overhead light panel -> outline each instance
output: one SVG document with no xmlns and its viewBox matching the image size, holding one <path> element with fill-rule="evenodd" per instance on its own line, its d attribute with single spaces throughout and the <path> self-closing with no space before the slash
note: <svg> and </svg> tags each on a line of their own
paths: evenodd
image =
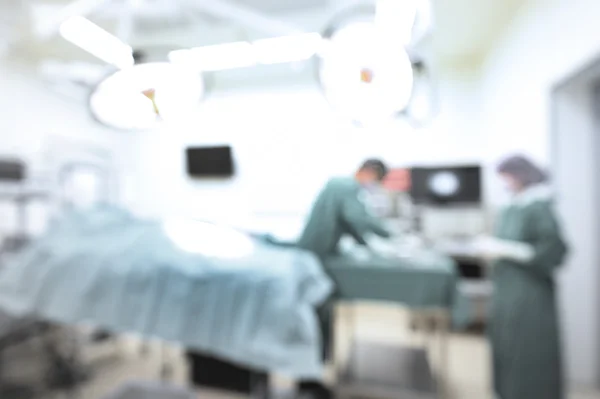
<svg viewBox="0 0 600 399">
<path fill-rule="evenodd" d="M 268 65 L 303 61 L 311 58 L 320 51 L 323 41 L 319 33 L 309 33 L 257 40 L 253 42 L 236 42 L 195 48 L 188 50 L 177 50 L 170 52 L 169 59 L 172 63 L 190 65 L 203 71 L 216 71 L 249 67 L 259 65 Z"/>
<path fill-rule="evenodd" d="M 194 48 L 189 50 L 180 50 L 172 51 L 169 55 L 169 60 L 173 63 L 191 65 L 203 71 L 215 71 L 242 68 L 256 65 L 257 60 L 251 44 L 247 42 L 235 42 L 223 44 Z"/>
<path fill-rule="evenodd" d="M 68 19 L 62 23 L 59 30 L 62 37 L 66 40 L 104 61 L 121 69 L 134 66 L 133 49 L 124 43 L 116 37 L 85 18 L 80 16 L 76 16 Z"/>
<path fill-rule="evenodd" d="M 322 38 L 320 34 L 316 33 L 303 34 L 266 39 L 264 39 L 253 42 L 254 49 L 258 59 L 258 63 L 263 64 L 271 64 L 295 62 L 303 61 L 311 58 L 318 53 L 322 44 Z"/>
</svg>

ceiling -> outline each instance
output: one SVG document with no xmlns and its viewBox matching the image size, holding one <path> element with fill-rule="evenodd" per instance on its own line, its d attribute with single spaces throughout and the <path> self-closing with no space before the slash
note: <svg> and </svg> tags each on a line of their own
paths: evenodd
<svg viewBox="0 0 600 399">
<path fill-rule="evenodd" d="M 435 30 L 429 43 L 431 51 L 436 58 L 455 62 L 482 58 L 493 45 L 496 39 L 518 10 L 527 0 L 433 0 L 433 15 L 435 23 Z M 135 47 L 167 47 L 171 48 L 203 45 L 234 40 L 264 34 L 224 19 L 210 16 L 200 10 L 193 10 L 194 2 L 207 3 L 213 0 L 137 0 L 140 5 L 136 12 L 138 16 L 134 31 L 127 41 Z M 44 41 L 34 40 L 30 32 L 36 21 L 46 20 L 74 0 L 0 0 L 0 38 L 5 38 L 5 43 L 12 38 L 16 39 L 13 54 L 34 59 L 86 59 L 86 54 L 57 37 L 52 37 Z M 237 4 L 268 17 L 275 22 L 281 21 L 307 31 L 321 31 L 336 14 L 358 2 L 351 0 L 229 0 L 230 4 Z M 118 17 L 124 10 L 120 7 L 126 0 L 111 0 L 112 6 L 102 6 L 88 17 L 110 31 L 118 31 Z M 33 8 L 23 7 L 26 2 Z M 86 0 L 89 4 L 95 0 Z M 0 40 L 0 52 L 3 44 Z"/>
<path fill-rule="evenodd" d="M 445 57 L 482 57 L 492 48 L 496 40 L 519 10 L 528 0 L 434 0 L 434 16 L 436 23 L 435 46 L 436 52 Z"/>
</svg>

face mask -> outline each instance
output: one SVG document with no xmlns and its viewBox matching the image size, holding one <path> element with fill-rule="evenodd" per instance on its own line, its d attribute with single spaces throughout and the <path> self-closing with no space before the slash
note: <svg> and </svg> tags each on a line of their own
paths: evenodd
<svg viewBox="0 0 600 399">
<path fill-rule="evenodd" d="M 372 193 L 376 192 L 379 186 L 376 182 L 371 182 L 363 184 L 363 189 L 370 193 Z"/>
<path fill-rule="evenodd" d="M 508 181 L 503 180 L 502 183 L 502 185 L 503 191 L 512 193 L 513 192 L 513 188 L 512 187 Z"/>
</svg>

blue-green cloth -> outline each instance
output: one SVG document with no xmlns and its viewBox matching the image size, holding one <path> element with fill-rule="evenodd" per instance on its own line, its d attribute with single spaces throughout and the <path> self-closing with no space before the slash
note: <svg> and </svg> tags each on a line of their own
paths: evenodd
<svg viewBox="0 0 600 399">
<path fill-rule="evenodd" d="M 305 227 L 297 243 L 298 247 L 312 252 L 322 259 L 336 252 L 341 238 L 345 235 L 349 235 L 362 245 L 366 245 L 365 236 L 370 233 L 383 237 L 391 236 L 380 219 L 370 213 L 362 198 L 363 194 L 361 185 L 353 178 L 333 178 L 326 184 L 317 197 L 313 205 Z"/>
<path fill-rule="evenodd" d="M 415 309 L 439 308 L 451 310 L 452 328 L 460 330 L 466 328 L 472 320 L 473 304 L 459 291 L 459 272 L 456 262 L 443 254 L 429 250 L 423 250 L 408 258 L 387 258 L 373 254 L 371 258 L 365 259 L 349 255 L 330 255 L 321 259 L 326 272 L 334 282 L 334 294 L 330 301 L 355 301 L 359 300 L 389 302 L 395 303 Z M 266 242 L 272 245 L 291 248 L 296 247 L 296 243 L 278 241 L 270 236 L 266 235 L 261 237 Z M 321 325 L 327 325 L 328 321 L 324 320 Z"/>
<path fill-rule="evenodd" d="M 324 259 L 324 267 L 335 283 L 335 299 L 345 301 L 351 301 L 360 300 L 393 302 L 414 309 L 440 308 L 451 310 L 453 326 L 459 328 L 464 327 L 469 320 L 469 303 L 465 297 L 460 294 L 458 287 L 458 272 L 456 264 L 452 259 L 432 251 L 422 251 L 409 258 L 387 258 L 374 256 L 367 260 L 354 258 L 350 256 L 335 256 Z"/>
<path fill-rule="evenodd" d="M 294 248 L 280 248 L 257 240 L 254 252 L 241 258 L 221 259 L 186 252 L 176 247 L 164 232 L 161 223 L 137 219 L 123 210 L 104 207 L 86 212 L 75 212 L 54 223 L 45 235 L 34 242 L 20 254 L 9 260 L 0 271 L 0 307 L 13 315 L 31 315 L 61 323 L 92 323 L 109 331 L 135 333 L 148 337 L 171 341 L 249 368 L 282 373 L 296 378 L 320 379 L 322 375 L 320 328 L 315 310 L 330 295 L 331 283 L 314 254 Z"/>
<path fill-rule="evenodd" d="M 502 239 L 531 244 L 535 254 L 529 262 L 523 262 L 507 259 L 501 259 L 495 262 L 493 275 L 494 291 L 490 324 L 490 335 L 493 360 L 495 392 L 503 399 L 528 399 L 532 398 L 561 399 L 566 397 L 563 381 L 563 365 L 556 291 L 555 273 L 567 254 L 567 249 L 550 199 L 542 199 L 522 204 L 513 204 L 502 212 L 497 223 L 496 236 Z"/>
</svg>

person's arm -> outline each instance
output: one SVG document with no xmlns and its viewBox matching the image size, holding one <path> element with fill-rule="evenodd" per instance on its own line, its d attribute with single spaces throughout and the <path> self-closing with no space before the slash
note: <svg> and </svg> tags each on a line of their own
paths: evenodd
<svg viewBox="0 0 600 399">
<path fill-rule="evenodd" d="M 563 261 L 568 251 L 567 246 L 563 240 L 560 228 L 550 204 L 538 204 L 532 209 L 528 226 L 531 229 L 528 234 L 531 238 L 526 242 L 521 242 L 506 240 L 495 239 L 493 252 L 495 258 L 510 260 L 535 273 L 540 273 L 545 276 L 551 274 Z"/>
<path fill-rule="evenodd" d="M 533 246 L 523 242 L 501 239 L 494 237 L 484 237 L 477 238 L 477 241 L 473 244 L 480 249 L 484 257 L 492 259 L 507 259 L 520 262 L 528 262 L 532 260 L 535 255 L 535 250 Z"/>
<path fill-rule="evenodd" d="M 356 240 L 360 245 L 367 245 L 365 238 L 366 234 L 371 233 L 375 234 L 381 237 L 387 238 L 391 236 L 390 232 L 384 227 L 382 221 L 374 215 L 370 214 L 365 204 L 362 202 L 357 193 L 346 196 L 342 204 L 341 215 L 344 223 L 350 231 L 349 232 Z"/>
<path fill-rule="evenodd" d="M 532 239 L 530 243 L 534 251 L 532 258 L 524 262 L 524 266 L 547 275 L 553 273 L 555 269 L 561 265 L 564 261 L 568 252 L 567 246 L 563 238 L 560 226 L 550 203 L 542 204 L 533 209 L 531 224 L 532 232 Z"/>
</svg>

